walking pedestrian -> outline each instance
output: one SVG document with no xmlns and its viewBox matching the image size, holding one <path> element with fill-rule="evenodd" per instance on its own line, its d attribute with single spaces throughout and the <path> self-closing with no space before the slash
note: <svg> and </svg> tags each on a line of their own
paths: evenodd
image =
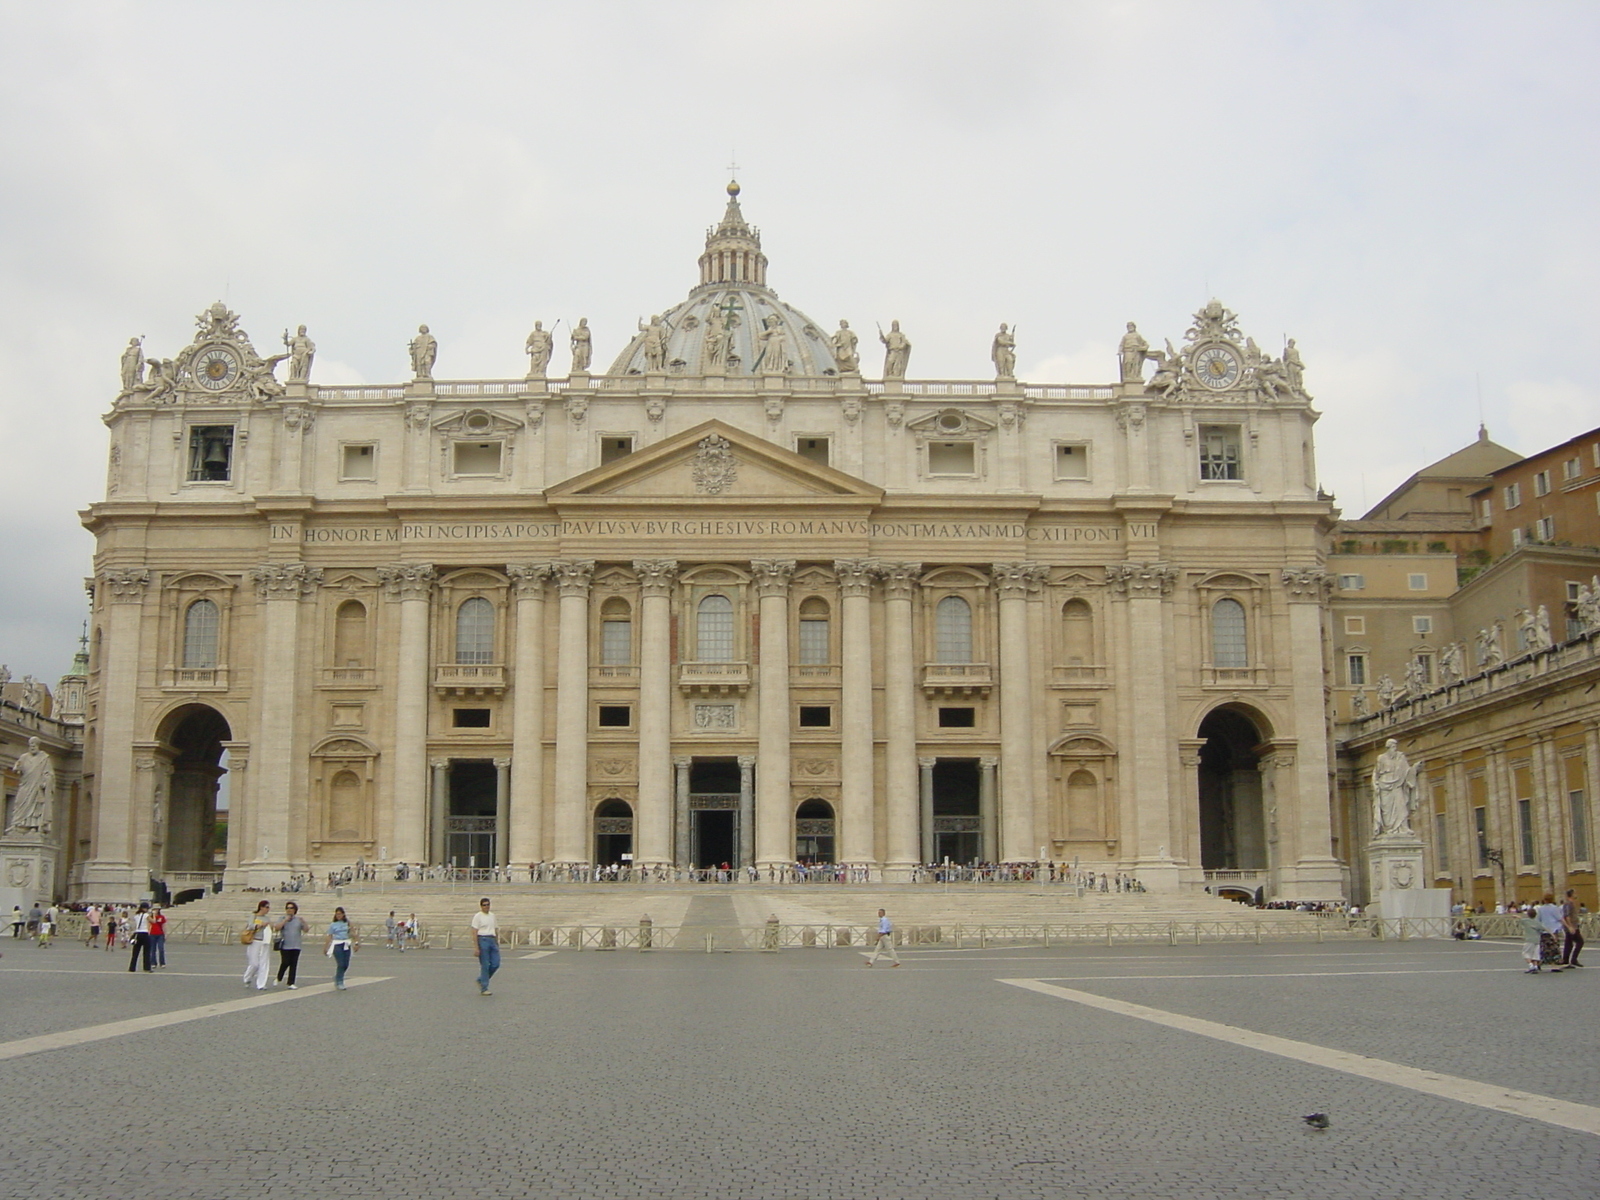
<svg viewBox="0 0 1600 1200">
<path fill-rule="evenodd" d="M 37 900 L 28 913 L 26 926 L 29 937 L 33 938 L 37 937 L 40 923 L 43 919 L 44 913 Z"/>
<path fill-rule="evenodd" d="M 488 984 L 500 966 L 500 954 L 497 933 L 497 921 L 491 909 L 491 900 L 486 897 L 480 900 L 480 910 L 472 917 L 471 924 L 474 935 L 475 953 L 479 963 L 478 985 L 482 996 L 492 995 Z"/>
<path fill-rule="evenodd" d="M 243 980 L 245 987 L 266 990 L 269 976 L 269 958 L 272 936 L 275 927 L 270 914 L 270 902 L 264 899 L 259 901 L 249 927 L 241 937 L 246 949 L 246 964 Z"/>
<path fill-rule="evenodd" d="M 1563 931 L 1562 908 L 1556 901 L 1553 892 L 1546 892 L 1540 903 L 1532 909 L 1543 931 L 1542 945 L 1542 963 L 1549 965 L 1552 971 L 1559 971 L 1563 969 L 1561 964 L 1560 935 Z"/>
<path fill-rule="evenodd" d="M 283 982 L 287 972 L 287 989 L 297 990 L 297 968 L 302 949 L 302 937 L 308 925 L 299 915 L 298 905 L 293 900 L 285 904 L 286 914 L 279 927 L 278 947 L 280 960 L 274 984 Z"/>
<path fill-rule="evenodd" d="M 333 918 L 328 928 L 324 952 L 334 960 L 336 968 L 334 982 L 337 990 L 346 990 L 345 977 L 351 959 L 351 955 L 357 944 L 353 936 L 348 918 L 343 907 L 335 907 Z"/>
<path fill-rule="evenodd" d="M 53 903 L 43 914 L 40 920 L 38 928 L 38 948 L 49 948 L 58 920 L 58 910 Z"/>
<path fill-rule="evenodd" d="M 1532 912 L 1524 912 L 1519 921 L 1523 935 L 1522 955 L 1526 963 L 1525 973 L 1540 973 L 1542 960 L 1544 931 L 1541 923 Z"/>
<path fill-rule="evenodd" d="M 149 916 L 149 935 L 150 955 L 155 967 L 163 969 L 167 966 L 165 946 L 167 918 L 160 905 L 154 905 Z"/>
<path fill-rule="evenodd" d="M 1581 967 L 1579 956 L 1585 943 L 1580 924 L 1580 908 L 1573 889 L 1567 889 L 1561 908 L 1564 937 L 1562 959 L 1562 967 Z"/>
<path fill-rule="evenodd" d="M 130 943 L 131 949 L 128 971 L 133 972 L 141 956 L 143 957 L 143 970 L 148 973 L 152 971 L 152 965 L 149 937 L 149 907 L 147 903 L 141 903 L 133 921 L 133 930 Z"/>
<path fill-rule="evenodd" d="M 26 922 L 26 917 L 19 905 L 14 905 L 11 920 L 14 939 L 20 938 Z"/>
<path fill-rule="evenodd" d="M 877 960 L 885 955 L 892 960 L 893 967 L 897 968 L 901 965 L 893 943 L 893 928 L 891 920 L 887 917 L 885 909 L 878 909 L 878 930 L 876 944 L 873 955 L 868 959 L 865 965 L 870 969 Z"/>
</svg>

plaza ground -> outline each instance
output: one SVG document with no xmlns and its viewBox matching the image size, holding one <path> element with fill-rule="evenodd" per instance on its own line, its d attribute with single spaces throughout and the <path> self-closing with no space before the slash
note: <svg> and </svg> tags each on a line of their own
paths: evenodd
<svg viewBox="0 0 1600 1200">
<path fill-rule="evenodd" d="M 672 1197 L 1345 1197 L 1540 1197 L 1591 1192 L 1600 1143 L 1599 971 L 1524 977 L 1515 944 L 1430 942 L 901 951 L 905 967 L 865 969 L 855 949 L 754 953 L 509 953 L 489 999 L 477 996 L 471 954 L 433 950 L 400 955 L 370 944 L 356 958 L 349 992 L 331 992 L 329 962 L 311 950 L 299 992 L 246 993 L 240 947 L 173 945 L 166 973 L 127 975 L 125 954 L 0 940 L 0 1119 L 12 1134 L 0 1149 L 0 1191 L 8 1196 L 199 1200 L 265 1195 Z M 1361 1063 L 1426 1071 L 1422 1088 L 1374 1079 Z M 1310 1062 L 1240 1043 L 1265 1033 L 1309 1049 Z M 1218 1022 L 1209 1035 L 1158 1020 Z M 1331 1128 L 1315 1133 L 1300 1118 L 1325 1111 Z M 1074 997 L 1141 1007 L 1109 1012 Z"/>
</svg>

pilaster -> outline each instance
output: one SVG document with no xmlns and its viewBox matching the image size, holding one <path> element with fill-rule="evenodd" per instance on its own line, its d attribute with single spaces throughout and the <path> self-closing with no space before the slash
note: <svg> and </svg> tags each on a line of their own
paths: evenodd
<svg viewBox="0 0 1600 1200">
<path fill-rule="evenodd" d="M 796 564 L 793 560 L 754 560 L 750 563 L 759 604 L 761 638 L 760 642 L 758 736 L 759 769 L 756 780 L 755 819 L 755 862 L 762 867 L 793 860 L 790 733 L 788 590 Z"/>
<path fill-rule="evenodd" d="M 639 560 L 632 563 L 641 589 L 639 655 L 639 715 L 638 806 L 635 827 L 639 834 L 634 848 L 636 864 L 654 866 L 672 861 L 672 810 L 671 721 L 670 602 L 677 574 L 676 560 Z"/>
<path fill-rule="evenodd" d="M 289 874 L 303 862 L 304 847 L 291 844 L 291 830 L 298 803 L 291 802 L 308 794 L 303 757 L 295 753 L 294 732 L 297 697 L 301 695 L 299 639 L 300 601 L 315 594 L 323 574 L 322 569 L 296 563 L 267 563 L 251 570 L 261 614 L 260 664 L 255 687 L 256 731 L 252 740 L 258 753 L 255 799 L 251 815 L 253 842 L 247 848 L 247 861 L 253 861 L 261 884 Z M 269 856 L 263 848 L 269 846 L 278 852 Z"/>
<path fill-rule="evenodd" d="M 908 878 L 920 852 L 918 775 L 916 761 L 915 698 L 917 664 L 913 646 L 912 602 L 922 564 L 906 562 L 874 562 L 874 571 L 882 582 L 884 596 L 886 753 L 885 757 L 888 869 L 896 874 L 890 878 Z"/>
<path fill-rule="evenodd" d="M 841 764 L 840 861 L 853 864 L 876 862 L 873 820 L 874 775 L 873 752 L 874 727 L 872 683 L 871 600 L 872 564 L 859 560 L 841 560 L 833 564 L 842 597 L 841 660 Z"/>
<path fill-rule="evenodd" d="M 547 561 L 507 565 L 506 571 L 513 584 L 516 608 L 515 622 L 516 638 L 512 699 L 512 766 L 508 829 L 501 827 L 501 839 L 507 845 L 510 863 L 531 863 L 544 860 L 545 776 L 544 720 L 545 706 L 545 593 L 551 567 Z"/>
<path fill-rule="evenodd" d="M 402 563 L 378 568 L 378 575 L 386 597 L 399 607 L 399 634 L 395 648 L 394 687 L 395 736 L 389 778 L 393 797 L 394 823 L 391 861 L 421 862 L 427 859 L 427 723 L 429 676 L 429 615 L 436 572 L 431 564 Z"/>
<path fill-rule="evenodd" d="M 559 631 L 555 782 L 555 861 L 563 863 L 586 863 L 589 859 L 587 826 L 588 692 L 589 647 L 588 612 L 594 560 L 560 560 L 552 563 L 552 574 L 559 596 Z"/>
</svg>

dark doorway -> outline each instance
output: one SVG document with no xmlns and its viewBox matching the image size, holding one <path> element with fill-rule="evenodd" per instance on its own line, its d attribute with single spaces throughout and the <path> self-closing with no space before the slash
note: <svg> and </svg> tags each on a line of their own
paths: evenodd
<svg viewBox="0 0 1600 1200">
<path fill-rule="evenodd" d="M 217 805 L 219 781 L 226 772 L 221 763 L 224 742 L 231 740 L 231 729 L 220 713 L 206 705 L 188 705 L 172 714 L 170 730 L 163 739 L 172 749 L 171 772 L 167 790 L 165 831 L 157 829 L 157 836 L 164 839 L 163 864 L 168 872 L 211 872 L 218 869 L 217 858 L 225 852 L 225 821 L 219 823 Z"/>
<path fill-rule="evenodd" d="M 737 864 L 737 811 L 733 809 L 701 809 L 693 811 L 694 866 L 701 868 L 717 867 L 724 863 Z"/>
<path fill-rule="evenodd" d="M 939 759 L 933 769 L 934 861 L 967 864 L 978 862 L 984 855 L 979 784 L 979 765 L 976 759 Z"/>
<path fill-rule="evenodd" d="M 1199 736 L 1206 739 L 1200 753 L 1199 778 L 1199 815 L 1202 869 L 1209 870 L 1264 870 L 1268 866 L 1258 749 L 1263 739 L 1257 725 L 1239 710 L 1222 707 L 1208 715 L 1199 727 Z"/>
<path fill-rule="evenodd" d="M 633 811 L 626 802 L 618 798 L 605 799 L 596 809 L 594 820 L 595 863 L 602 866 L 619 865 L 631 860 L 633 849 Z"/>
<path fill-rule="evenodd" d="M 455 760 L 451 762 L 449 770 L 449 809 L 446 825 L 447 831 L 446 864 L 455 867 L 491 868 L 497 863 L 496 846 L 497 771 L 492 761 Z"/>
<path fill-rule="evenodd" d="M 834 810 L 828 802 L 819 798 L 811 798 L 801 804 L 796 813 L 796 835 L 795 858 L 797 862 L 807 864 L 835 862 L 835 825 Z"/>
</svg>

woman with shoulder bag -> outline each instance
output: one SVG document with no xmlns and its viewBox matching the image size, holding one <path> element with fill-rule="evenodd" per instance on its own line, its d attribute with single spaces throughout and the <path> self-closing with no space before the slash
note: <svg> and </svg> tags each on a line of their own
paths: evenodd
<svg viewBox="0 0 1600 1200">
<path fill-rule="evenodd" d="M 273 932 L 278 926 L 273 923 L 270 913 L 270 901 L 264 900 L 259 901 L 249 927 L 240 935 L 246 949 L 246 965 L 243 982 L 247 988 L 253 987 L 257 990 L 264 990 L 268 987 L 269 967 L 269 957 Z"/>
</svg>

